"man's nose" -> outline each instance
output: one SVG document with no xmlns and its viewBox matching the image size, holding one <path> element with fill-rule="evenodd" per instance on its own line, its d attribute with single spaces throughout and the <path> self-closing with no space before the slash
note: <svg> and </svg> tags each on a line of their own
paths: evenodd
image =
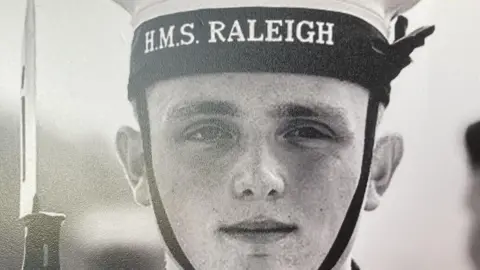
<svg viewBox="0 0 480 270">
<path fill-rule="evenodd" d="M 281 164 L 271 151 L 269 150 L 265 146 L 252 149 L 241 157 L 234 170 L 233 179 L 233 194 L 236 199 L 247 200 L 274 200 L 283 197 L 285 190 L 285 174 Z"/>
</svg>

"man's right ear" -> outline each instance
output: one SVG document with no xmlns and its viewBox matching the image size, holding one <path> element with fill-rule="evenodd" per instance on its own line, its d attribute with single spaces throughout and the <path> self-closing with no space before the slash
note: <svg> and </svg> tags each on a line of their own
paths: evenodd
<svg viewBox="0 0 480 270">
<path fill-rule="evenodd" d="M 147 181 L 142 141 L 140 132 L 133 129 L 131 127 L 123 126 L 117 131 L 116 138 L 116 145 L 117 155 L 122 166 L 127 179 L 133 193 L 134 199 L 138 204 L 145 206 L 150 206 L 150 195 Z"/>
</svg>

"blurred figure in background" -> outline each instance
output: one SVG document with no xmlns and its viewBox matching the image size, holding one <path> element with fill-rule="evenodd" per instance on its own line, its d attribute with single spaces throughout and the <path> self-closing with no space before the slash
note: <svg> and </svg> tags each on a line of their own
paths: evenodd
<svg viewBox="0 0 480 270">
<path fill-rule="evenodd" d="M 465 145 L 468 157 L 468 161 L 470 169 L 471 178 L 469 198 L 469 205 L 473 214 L 473 223 L 470 241 L 470 255 L 475 264 L 476 269 L 480 269 L 480 121 L 478 121 L 468 126 L 468 127 L 465 133 Z"/>
</svg>

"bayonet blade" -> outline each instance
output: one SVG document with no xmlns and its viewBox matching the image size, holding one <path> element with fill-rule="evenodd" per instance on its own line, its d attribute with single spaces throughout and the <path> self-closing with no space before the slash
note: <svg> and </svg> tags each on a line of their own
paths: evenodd
<svg viewBox="0 0 480 270">
<path fill-rule="evenodd" d="M 60 270 L 60 249 L 59 247 L 61 227 L 66 217 L 64 214 L 51 213 L 40 211 L 40 207 L 37 192 L 38 181 L 37 176 L 37 130 L 36 107 L 36 44 L 35 5 L 34 0 L 27 0 L 22 56 L 21 106 L 21 170 L 20 193 L 20 217 L 25 227 L 25 235 L 24 256 L 22 269 L 27 270 L 37 269 L 40 270 Z"/>
<path fill-rule="evenodd" d="M 24 31 L 22 54 L 22 69 L 21 92 L 21 149 L 21 166 L 20 201 L 20 219 L 39 210 L 34 205 L 36 204 L 37 182 L 37 130 L 36 107 L 36 38 L 35 7 L 34 0 L 27 0 L 27 4 Z"/>
</svg>

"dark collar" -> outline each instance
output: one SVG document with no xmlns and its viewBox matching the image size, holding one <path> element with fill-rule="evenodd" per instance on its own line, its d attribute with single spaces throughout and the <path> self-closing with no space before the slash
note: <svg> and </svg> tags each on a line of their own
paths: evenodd
<svg viewBox="0 0 480 270">
<path fill-rule="evenodd" d="M 354 260 L 352 260 L 351 266 L 352 270 L 360 270 L 359 266 L 358 266 Z"/>
</svg>

